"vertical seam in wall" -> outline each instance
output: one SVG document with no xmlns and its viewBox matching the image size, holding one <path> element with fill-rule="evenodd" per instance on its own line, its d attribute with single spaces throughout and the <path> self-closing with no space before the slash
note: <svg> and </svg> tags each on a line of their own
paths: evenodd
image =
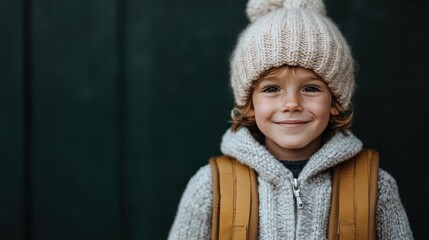
<svg viewBox="0 0 429 240">
<path fill-rule="evenodd" d="M 24 238 L 27 240 L 33 239 L 33 194 L 32 171 L 32 120 L 33 116 L 32 111 L 32 74 L 33 70 L 31 58 L 32 49 L 31 18 L 32 20 L 31 8 L 32 4 L 31 0 L 23 0 L 23 42 L 23 77 L 24 75 L 23 84 L 23 118 L 24 116 L 23 125 L 23 157 L 24 195 L 23 207 L 24 209 Z"/>
<path fill-rule="evenodd" d="M 117 106 L 117 119 L 118 141 L 118 198 L 119 220 L 119 238 L 123 240 L 128 239 L 127 235 L 126 222 L 127 218 L 126 214 L 127 212 L 125 200 L 125 175 L 126 163 L 125 140 L 125 93 L 125 53 L 124 49 L 125 37 L 125 17 L 126 1 L 121 0 L 117 0 L 116 5 L 117 10 L 116 15 L 117 20 L 116 29 L 117 43 L 116 41 L 117 57 L 117 97 L 118 101 Z"/>
</svg>

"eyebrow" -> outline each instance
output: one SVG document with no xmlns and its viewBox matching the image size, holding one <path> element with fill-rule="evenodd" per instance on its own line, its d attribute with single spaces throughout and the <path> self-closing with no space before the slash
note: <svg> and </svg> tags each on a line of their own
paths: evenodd
<svg viewBox="0 0 429 240">
<path fill-rule="evenodd" d="M 323 83 L 323 79 L 319 77 L 307 76 L 303 78 L 308 78 L 314 80 L 322 81 Z"/>
<path fill-rule="evenodd" d="M 268 76 L 261 78 L 260 81 L 276 81 L 276 82 L 280 80 L 278 77 L 272 76 Z"/>
</svg>

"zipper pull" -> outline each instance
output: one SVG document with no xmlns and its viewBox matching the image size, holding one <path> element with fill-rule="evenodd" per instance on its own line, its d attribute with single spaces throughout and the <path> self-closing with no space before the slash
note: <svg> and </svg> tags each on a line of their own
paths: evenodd
<svg viewBox="0 0 429 240">
<path fill-rule="evenodd" d="M 301 209 L 305 206 L 304 205 L 301 199 L 300 194 L 300 189 L 298 184 L 298 180 L 295 178 L 293 178 L 292 183 L 293 190 L 297 205 L 298 210 L 299 209 Z"/>
</svg>

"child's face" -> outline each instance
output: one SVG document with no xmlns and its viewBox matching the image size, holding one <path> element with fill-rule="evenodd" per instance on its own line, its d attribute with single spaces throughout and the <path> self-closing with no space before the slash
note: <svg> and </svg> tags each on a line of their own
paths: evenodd
<svg viewBox="0 0 429 240">
<path fill-rule="evenodd" d="M 317 151 L 321 146 L 321 135 L 327 126 L 329 121 L 330 115 L 337 115 L 338 111 L 332 105 L 332 94 L 324 81 L 317 75 L 313 72 L 304 68 L 296 68 L 292 71 L 283 67 L 278 71 L 269 74 L 259 81 L 252 93 L 253 109 L 249 114 L 254 114 L 256 123 L 261 132 L 265 135 L 265 144 L 267 148 L 277 159 L 286 160 L 298 160 L 307 159 Z"/>
</svg>

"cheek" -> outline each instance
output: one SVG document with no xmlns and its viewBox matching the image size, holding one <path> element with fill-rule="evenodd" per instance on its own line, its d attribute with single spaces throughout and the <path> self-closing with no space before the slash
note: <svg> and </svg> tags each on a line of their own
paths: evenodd
<svg viewBox="0 0 429 240">
<path fill-rule="evenodd" d="M 331 104 L 331 100 L 328 98 L 326 99 L 320 99 L 319 101 L 311 103 L 309 107 L 309 109 L 310 107 L 314 115 L 316 115 L 319 119 L 323 119 L 326 121 L 328 121 L 330 117 L 332 110 Z"/>
<path fill-rule="evenodd" d="M 254 101 L 253 108 L 254 108 L 255 118 L 261 118 L 265 117 L 269 115 L 273 112 L 274 108 L 273 106 L 274 106 L 272 102 L 268 101 L 263 101 L 259 99 L 255 100 L 257 101 Z"/>
<path fill-rule="evenodd" d="M 273 104 L 267 101 L 263 101 L 263 99 L 254 98 L 253 101 L 253 107 L 254 117 L 257 125 L 259 129 L 263 130 L 265 125 L 264 123 L 268 120 L 269 122 L 270 116 L 271 116 L 273 111 L 272 108 Z"/>
</svg>

